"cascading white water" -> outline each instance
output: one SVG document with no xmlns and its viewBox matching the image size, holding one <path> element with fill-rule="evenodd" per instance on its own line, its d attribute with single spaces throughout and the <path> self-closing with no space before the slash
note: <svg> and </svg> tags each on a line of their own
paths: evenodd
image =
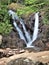
<svg viewBox="0 0 49 65">
<path fill-rule="evenodd" d="M 32 38 L 34 42 L 36 40 L 38 35 L 38 31 L 39 21 L 39 15 L 38 17 L 39 12 L 38 11 L 35 15 L 35 23 L 34 28 L 33 37 Z"/>
<path fill-rule="evenodd" d="M 14 25 L 21 39 L 23 39 L 25 42 L 26 44 L 26 41 L 22 31 L 21 30 L 17 25 L 15 21 L 13 21 L 13 25 Z"/>
<path fill-rule="evenodd" d="M 20 21 L 20 24 L 22 24 L 23 29 L 28 42 L 32 41 L 31 40 L 30 34 L 28 33 L 24 24 L 23 20 L 18 18 L 19 17 L 15 14 L 16 13 L 11 10 L 9 10 L 9 15 L 12 15 L 12 19 L 15 19 Z"/>
<path fill-rule="evenodd" d="M 26 28 L 22 19 L 20 19 L 20 23 L 22 24 L 23 29 L 28 42 L 30 42 L 31 41 L 31 37 L 29 33 L 27 32 Z"/>
<path fill-rule="evenodd" d="M 32 39 L 27 45 L 27 47 L 33 47 L 31 46 L 33 42 L 37 39 L 38 35 L 38 31 L 39 21 L 39 14 L 38 16 L 39 12 L 38 11 L 35 15 L 35 22 L 33 35 Z"/>
<path fill-rule="evenodd" d="M 38 13 L 39 13 L 38 11 L 35 15 L 35 22 L 33 35 L 31 40 L 30 34 L 27 32 L 23 19 L 22 21 L 22 19 L 18 19 L 20 18 L 15 14 L 16 13 L 11 10 L 8 11 L 10 16 L 11 14 L 12 16 L 13 21 L 14 19 L 13 24 L 15 27 L 20 37 L 20 38 L 24 40 L 28 48 L 29 47 L 35 47 L 31 45 L 33 44 L 32 43 L 37 39 L 38 35 L 38 30 L 39 22 L 39 18 Z M 27 42 L 26 40 L 23 34 L 23 33 L 19 27 L 18 27 L 16 22 L 15 21 L 15 20 L 19 20 L 19 21 L 23 28 L 25 35 L 27 39 Z"/>
<path fill-rule="evenodd" d="M 12 19 L 13 19 L 16 20 L 14 19 L 18 20 L 19 19 L 15 12 L 11 10 L 8 11 L 10 17 L 12 14 Z"/>
<path fill-rule="evenodd" d="M 15 14 L 16 13 L 11 10 L 9 10 L 9 15 L 12 15 L 13 23 L 13 24 L 15 27 L 21 39 L 22 39 L 26 42 L 24 43 L 27 43 L 22 31 L 21 30 L 17 25 L 15 21 L 16 18 L 18 20 L 19 19 L 17 15 Z"/>
</svg>

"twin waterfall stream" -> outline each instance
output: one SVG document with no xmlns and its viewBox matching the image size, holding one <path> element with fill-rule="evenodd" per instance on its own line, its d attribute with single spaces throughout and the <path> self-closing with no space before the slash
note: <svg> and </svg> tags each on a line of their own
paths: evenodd
<svg viewBox="0 0 49 65">
<path fill-rule="evenodd" d="M 32 47 L 33 48 L 34 46 L 32 44 L 37 39 L 38 36 L 38 26 L 39 26 L 39 15 L 38 16 L 39 12 L 38 12 L 35 14 L 35 24 L 34 24 L 34 30 L 32 35 L 32 39 L 31 36 L 27 30 L 25 26 L 24 21 L 22 19 L 19 19 L 19 18 L 14 11 L 10 10 L 8 12 L 10 17 L 12 14 L 13 24 L 16 29 L 19 35 L 20 39 L 23 39 L 25 42 L 28 49 L 29 47 Z M 20 24 L 22 25 L 23 28 L 23 31 L 19 27 L 15 21 L 15 20 L 19 20 Z M 25 34 L 25 36 L 24 36 L 23 31 L 24 31 Z M 27 41 L 26 41 L 27 38 Z M 27 37 L 25 38 L 25 37 Z"/>
</svg>

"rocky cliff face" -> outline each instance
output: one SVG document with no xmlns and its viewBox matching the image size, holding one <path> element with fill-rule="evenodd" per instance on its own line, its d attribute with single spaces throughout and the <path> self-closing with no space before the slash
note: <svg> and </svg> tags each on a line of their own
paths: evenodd
<svg viewBox="0 0 49 65">
<path fill-rule="evenodd" d="M 38 35 L 39 33 L 37 40 L 33 43 L 35 47 L 36 46 L 40 48 L 42 49 L 40 50 L 48 50 L 49 48 L 49 26 L 48 25 L 44 25 L 42 22 L 42 18 L 40 14 L 39 15 L 39 31 Z M 4 34 L 3 37 L 3 38 L 1 46 L 3 48 L 9 47 L 10 48 L 24 48 L 26 46 L 24 41 L 20 39 L 18 34 L 14 27 L 12 28 L 14 28 L 9 35 L 5 36 Z M 24 22 L 28 32 L 32 35 L 34 27 L 34 20 L 35 22 L 34 14 L 30 14 L 27 18 L 23 17 L 21 18 L 23 18 L 25 22 Z M 16 21 L 19 27 L 23 30 L 22 27 L 19 22 Z"/>
</svg>

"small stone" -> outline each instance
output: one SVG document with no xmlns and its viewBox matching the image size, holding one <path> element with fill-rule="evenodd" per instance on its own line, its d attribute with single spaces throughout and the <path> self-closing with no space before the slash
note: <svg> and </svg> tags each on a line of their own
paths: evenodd
<svg viewBox="0 0 49 65">
<path fill-rule="evenodd" d="M 22 53 L 26 51 L 25 50 L 21 50 L 18 52 Z"/>
<path fill-rule="evenodd" d="M 24 61 L 29 62 L 29 59 L 25 59 Z"/>
<path fill-rule="evenodd" d="M 2 43 L 2 35 L 0 35 L 0 46 Z"/>
</svg>

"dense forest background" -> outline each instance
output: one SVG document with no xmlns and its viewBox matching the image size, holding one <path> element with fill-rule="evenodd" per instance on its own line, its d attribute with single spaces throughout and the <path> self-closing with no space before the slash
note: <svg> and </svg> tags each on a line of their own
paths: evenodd
<svg viewBox="0 0 49 65">
<path fill-rule="evenodd" d="M 42 22 L 46 25 L 48 25 L 49 23 L 49 0 L 0 0 L 0 34 L 4 35 L 5 34 L 9 34 L 9 33 L 12 29 L 13 28 L 11 24 L 10 23 L 10 18 L 8 14 L 8 10 L 10 9 L 14 10 L 19 17 L 23 17 L 21 16 L 27 17 L 32 13 L 39 12 L 37 11 L 41 12 L 43 21 Z"/>
</svg>

